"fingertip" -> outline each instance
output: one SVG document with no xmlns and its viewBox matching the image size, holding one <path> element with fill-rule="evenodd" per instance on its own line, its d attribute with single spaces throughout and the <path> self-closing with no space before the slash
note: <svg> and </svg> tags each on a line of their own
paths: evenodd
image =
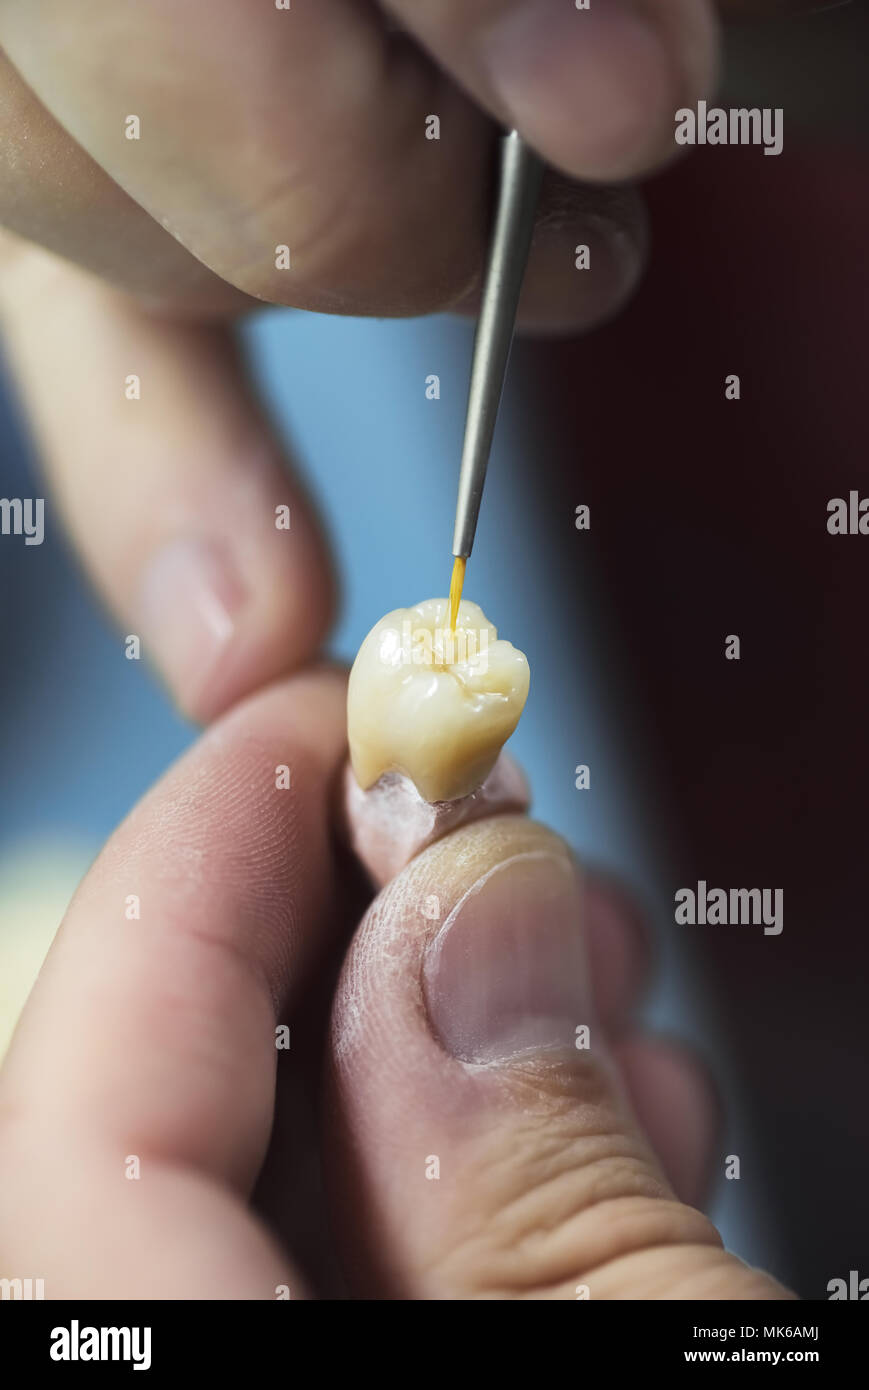
<svg viewBox="0 0 869 1390">
<path fill-rule="evenodd" d="M 555 166 L 576 177 L 607 180 L 629 178 L 646 171 L 674 153 L 674 112 L 708 92 L 714 82 L 716 67 L 716 29 L 710 6 L 693 0 L 677 0 L 669 6 L 613 0 L 605 4 L 567 5 L 561 0 L 534 0 L 526 5 L 508 7 L 478 41 L 481 62 L 496 99 L 523 134 Z"/>
<path fill-rule="evenodd" d="M 583 332 L 608 320 L 628 302 L 643 274 L 648 250 L 648 220 L 642 196 L 631 186 L 601 187 L 569 180 L 552 170 L 546 170 L 541 193 L 539 211 L 517 313 L 518 331 L 527 336 L 546 337 Z M 451 312 L 476 316 L 480 308 L 482 270 L 470 288 L 448 306 Z"/>
<path fill-rule="evenodd" d="M 585 331 L 608 320 L 622 308 L 637 287 L 645 265 L 648 240 L 646 215 L 641 196 L 630 188 L 600 190 L 567 182 L 551 174 L 546 181 L 541 216 L 536 229 L 518 312 L 520 331 L 534 335 L 556 335 Z"/>
<path fill-rule="evenodd" d="M 304 666 L 316 656 L 333 618 L 337 600 L 337 586 L 324 539 L 313 515 L 290 503 L 276 505 L 294 517 L 293 529 L 278 529 L 267 506 L 259 523 L 214 540 L 186 537 L 168 543 L 148 562 L 140 591 L 139 612 L 151 655 L 182 712 L 197 723 L 208 723 L 250 693 Z"/>
<path fill-rule="evenodd" d="M 123 627 L 125 657 L 154 663 L 180 708 L 194 720 L 208 721 L 252 690 L 310 661 L 326 634 L 335 604 L 335 584 L 325 540 L 313 507 L 290 472 L 286 456 L 246 376 L 233 335 L 227 329 L 152 318 L 122 296 L 42 251 L 11 250 L 27 292 L 3 295 L 10 353 L 64 520 L 99 591 Z"/>
</svg>

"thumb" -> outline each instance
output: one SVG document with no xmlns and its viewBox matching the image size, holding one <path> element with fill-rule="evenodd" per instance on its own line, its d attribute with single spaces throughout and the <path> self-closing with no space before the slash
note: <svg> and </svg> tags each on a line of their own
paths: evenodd
<svg viewBox="0 0 869 1390">
<path fill-rule="evenodd" d="M 585 955 L 581 885 L 567 847 L 554 834 L 518 816 L 499 816 L 464 827 L 432 845 L 408 865 L 372 904 L 350 949 L 337 993 L 332 1024 L 328 1158 L 349 1268 L 368 1296 L 433 1299 L 743 1299 L 791 1297 L 780 1285 L 723 1250 L 717 1231 L 701 1213 L 677 1201 L 632 1114 L 621 1078 L 596 1022 Z M 577 1047 L 577 1028 L 588 1027 L 589 1047 Z"/>
</svg>

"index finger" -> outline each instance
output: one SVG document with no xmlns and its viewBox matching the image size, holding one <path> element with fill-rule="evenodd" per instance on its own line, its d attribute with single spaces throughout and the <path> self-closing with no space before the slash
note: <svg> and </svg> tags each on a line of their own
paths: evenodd
<svg viewBox="0 0 869 1390">
<path fill-rule="evenodd" d="M 0 1226 L 4 1231 L 4 1263 L 41 1271 L 48 1297 L 274 1297 L 275 1286 L 289 1281 L 286 1261 L 242 1206 L 267 1146 L 272 1121 L 278 1009 L 304 989 L 328 937 L 333 882 L 327 810 L 330 786 L 344 750 L 344 680 L 338 673 L 319 672 L 259 695 L 214 726 L 144 799 L 110 840 L 75 897 L 27 1005 L 0 1078 Z"/>
</svg>

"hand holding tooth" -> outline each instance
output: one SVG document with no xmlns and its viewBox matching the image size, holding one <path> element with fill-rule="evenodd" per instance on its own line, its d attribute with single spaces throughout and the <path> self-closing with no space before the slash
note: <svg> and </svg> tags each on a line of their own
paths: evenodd
<svg viewBox="0 0 869 1390">
<path fill-rule="evenodd" d="M 785 1298 L 785 1290 L 726 1255 L 703 1217 L 676 1201 L 620 1092 L 627 1089 L 683 1200 L 700 1195 L 713 1125 L 703 1082 L 689 1058 L 637 1035 L 618 1050 L 641 977 L 633 912 L 611 885 L 575 880 L 567 847 L 549 832 L 517 815 L 495 814 L 453 830 L 413 858 L 371 904 L 351 943 L 333 935 L 353 909 L 334 863 L 328 794 L 345 753 L 345 692 L 340 674 L 324 670 L 274 685 L 221 719 L 154 788 L 112 838 L 77 894 L 33 991 L 0 1081 L 0 1145 L 0 1220 L 8 1269 L 30 1269 L 36 1249 L 47 1297 L 274 1299 L 276 1286 L 328 1296 L 336 1258 L 364 1298 L 575 1298 L 581 1284 L 596 1298 Z M 327 1183 L 314 1182 L 303 1089 L 316 1093 L 324 1060 L 304 1037 L 324 1037 L 329 1095 L 320 1140 Z M 140 930 L 119 930 L 117 914 L 132 881 L 148 907 Z M 574 1025 L 591 1019 L 596 1014 L 590 1051 L 573 1049 Z M 356 840 L 378 798 L 357 788 Z M 275 1052 L 275 1027 L 289 1017 L 294 1025 L 292 1052 Z M 145 1154 L 141 1184 L 123 1181 L 125 1154 Z M 340 944 L 346 955 L 341 984 L 333 994 L 331 948 Z M 290 792 L 274 787 L 275 764 L 294 768 Z M 307 1010 L 320 997 L 331 1010 L 331 1031 Z M 441 1166 L 438 1182 L 427 1180 L 433 1155 Z M 444 808 L 416 801 L 436 821 Z M 256 1184 L 259 1216 L 247 1206 Z M 192 858 L 199 892 L 189 892 Z M 45 1223 L 46 1192 L 56 1219 Z"/>
</svg>

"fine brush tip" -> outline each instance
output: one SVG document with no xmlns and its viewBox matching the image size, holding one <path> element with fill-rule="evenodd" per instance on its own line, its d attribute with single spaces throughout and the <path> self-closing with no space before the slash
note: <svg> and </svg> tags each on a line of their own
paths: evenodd
<svg viewBox="0 0 869 1390">
<path fill-rule="evenodd" d="M 457 617 L 462 594 L 467 561 L 465 557 L 456 556 L 454 560 L 450 586 L 449 601 L 449 615 L 450 631 L 455 632 Z"/>
</svg>

